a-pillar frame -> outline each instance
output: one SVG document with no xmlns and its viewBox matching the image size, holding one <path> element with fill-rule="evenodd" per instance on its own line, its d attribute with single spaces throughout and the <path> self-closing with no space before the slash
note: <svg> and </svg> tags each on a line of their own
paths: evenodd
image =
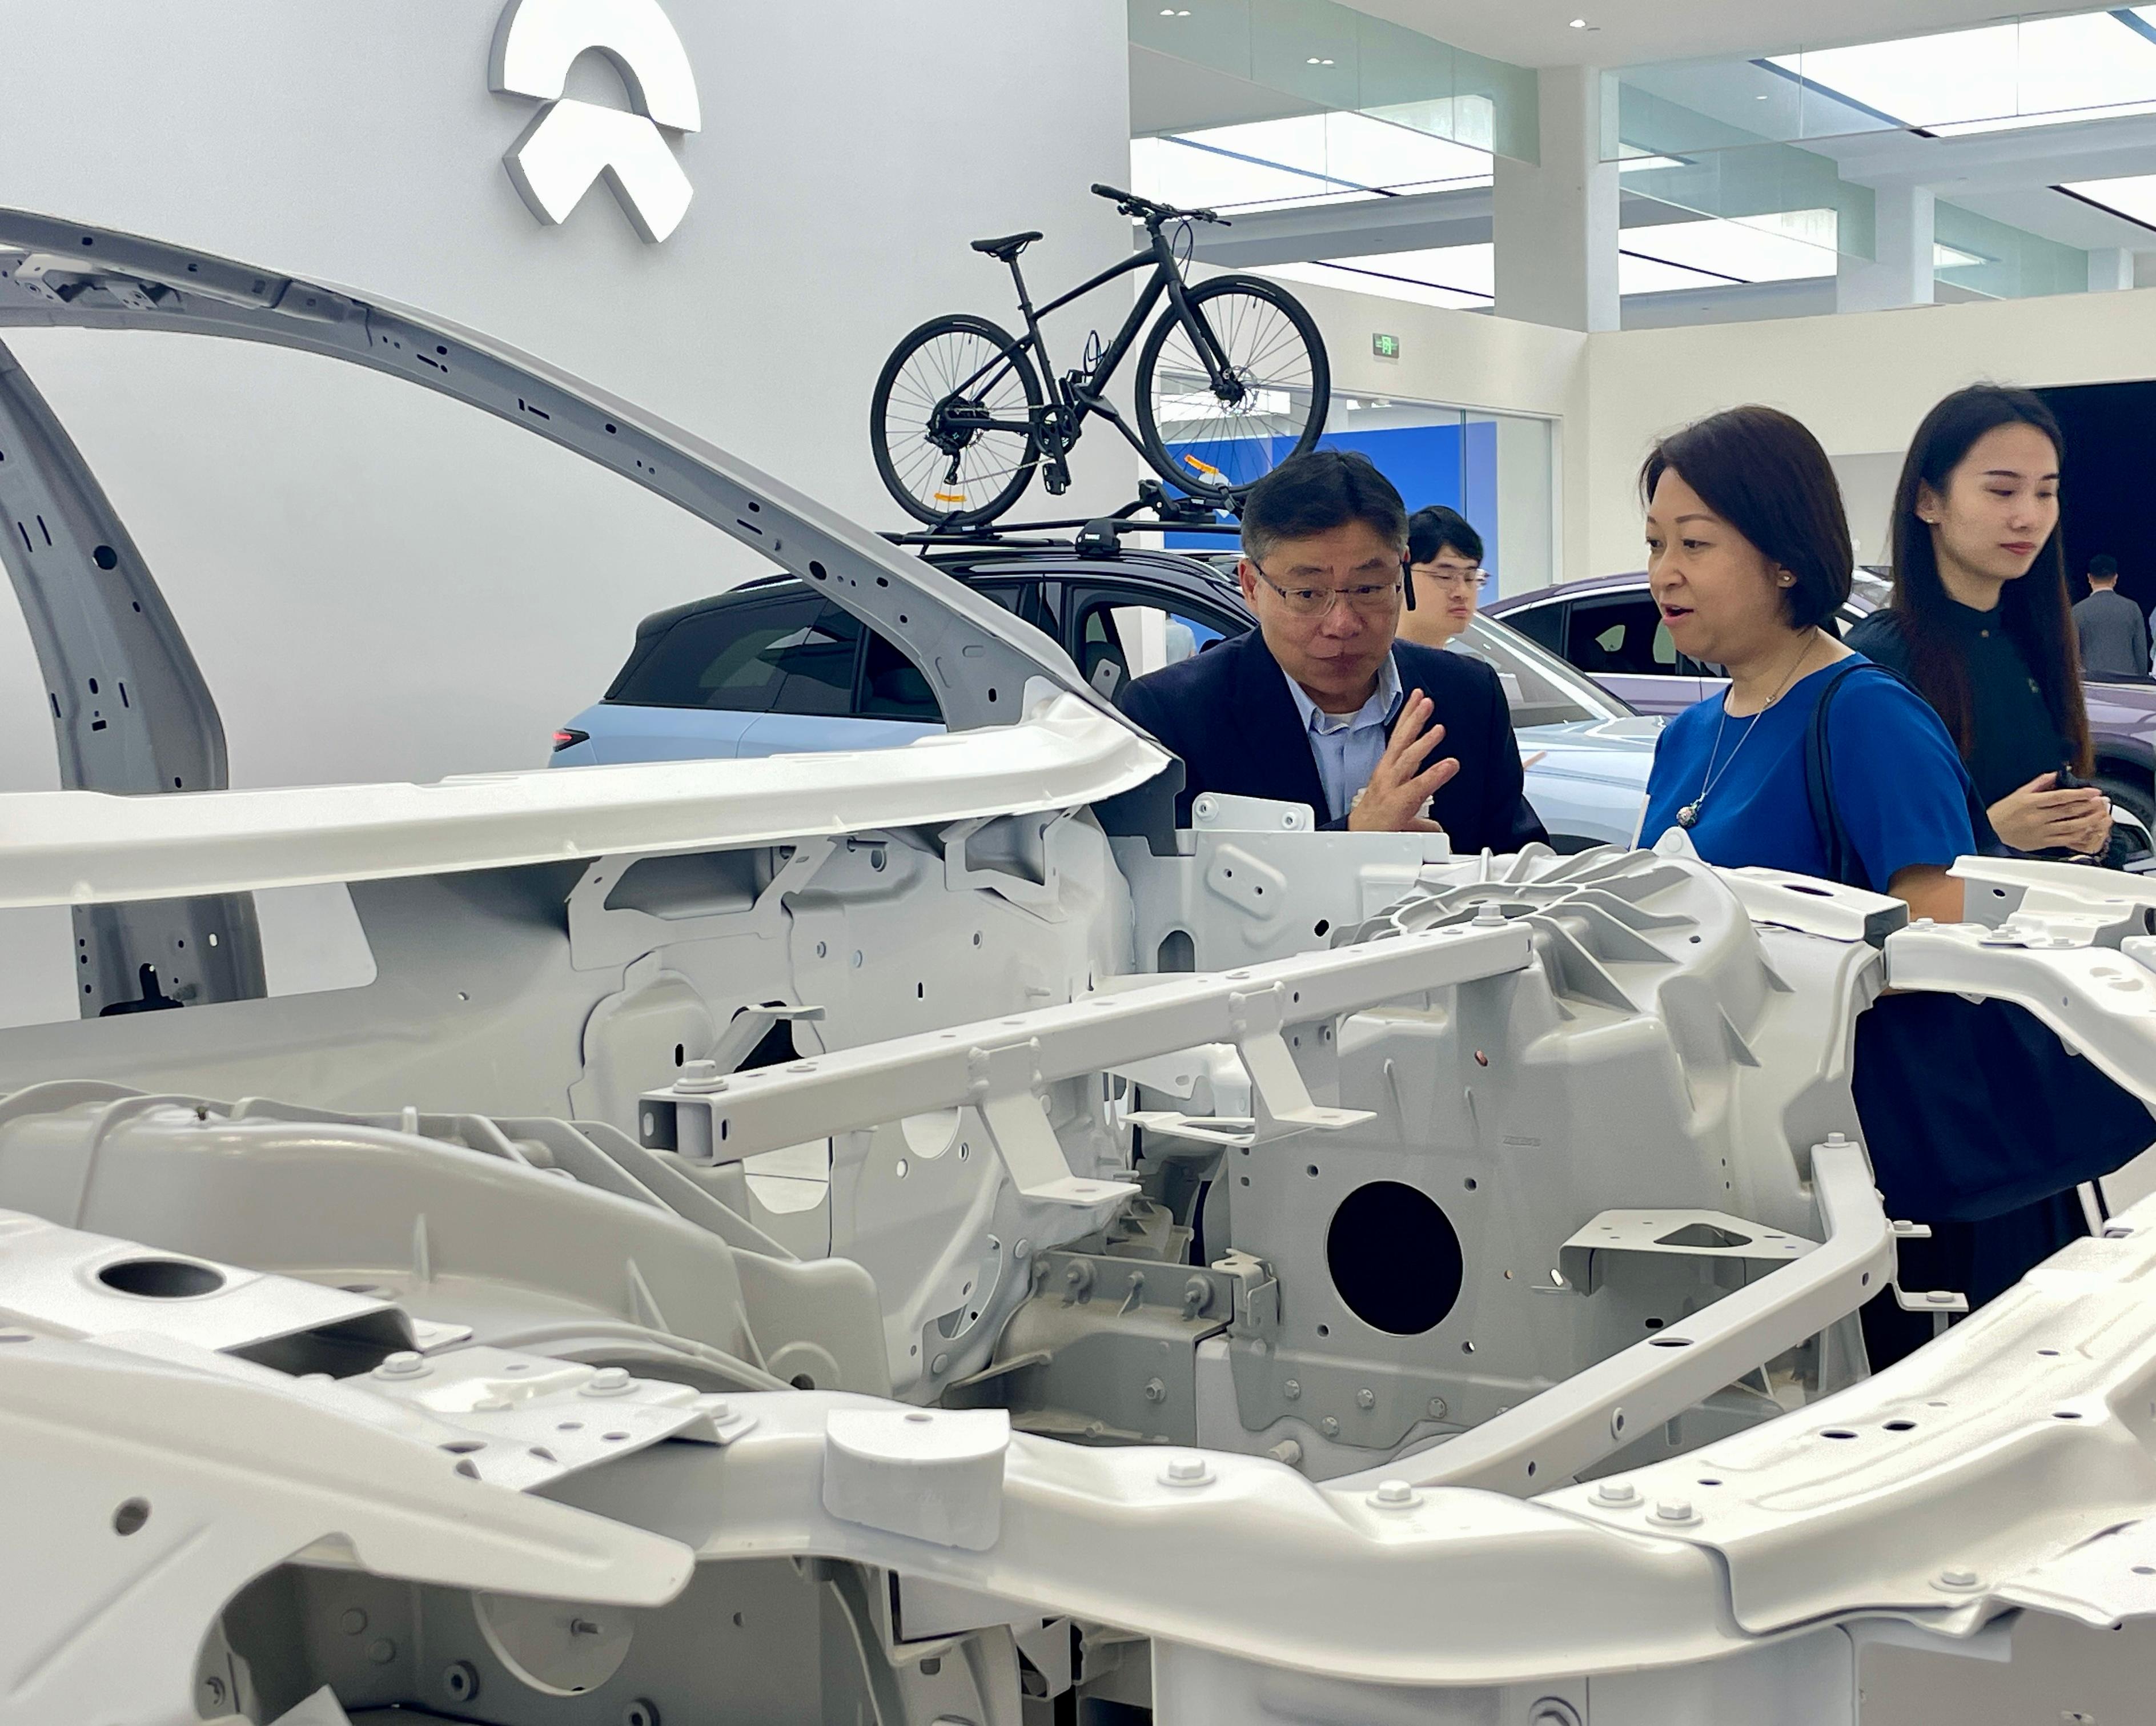
<svg viewBox="0 0 2156 1726">
<path fill-rule="evenodd" d="M 1618 265 L 1620 193 L 1617 164 L 1602 160 L 1601 73 L 1589 67 L 1547 68 L 1538 72 L 1539 163 L 1528 163 L 1499 156 L 1494 164 L 1495 309 L 1499 316 L 1588 331 L 1616 330 L 1620 324 Z"/>
<path fill-rule="evenodd" d="M 1840 258 L 1836 285 L 1836 311 L 1858 311 L 1931 304 L 1934 300 L 1935 198 L 1929 187 L 1891 184 L 1875 190 L 1875 256 L 1869 259 L 1844 252 Z"/>
</svg>

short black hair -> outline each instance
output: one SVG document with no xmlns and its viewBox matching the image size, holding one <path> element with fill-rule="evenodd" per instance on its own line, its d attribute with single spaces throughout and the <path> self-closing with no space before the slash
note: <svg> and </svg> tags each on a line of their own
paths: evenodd
<svg viewBox="0 0 2156 1726">
<path fill-rule="evenodd" d="M 1260 561 L 1280 541 L 1312 537 L 1357 521 L 1366 523 L 1394 547 L 1405 550 L 1409 537 L 1408 513 L 1399 492 L 1366 455 L 1358 451 L 1320 448 L 1291 455 L 1252 485 L 1240 511 L 1241 540 L 1246 554 Z"/>
<path fill-rule="evenodd" d="M 1651 504 L 1655 488 L 1665 472 L 1675 470 L 1711 509 L 1774 564 L 1790 572 L 1795 581 L 1784 593 L 1785 619 L 1794 630 L 1826 625 L 1851 593 L 1854 552 L 1839 485 L 1828 457 L 1813 434 L 1800 421 L 1777 409 L 1752 403 L 1712 414 L 1659 440 L 1640 470 L 1642 502 Z"/>
<path fill-rule="evenodd" d="M 2089 562 L 2087 574 L 2091 579 L 2109 579 L 2116 578 L 2118 569 L 2117 560 L 2107 554 L 2097 554 Z"/>
<path fill-rule="evenodd" d="M 1409 521 L 1409 562 L 1418 565 L 1430 562 L 1447 546 L 1479 565 L 1484 556 L 1484 543 L 1477 531 L 1458 512 L 1447 506 L 1435 505 L 1416 511 Z"/>
</svg>

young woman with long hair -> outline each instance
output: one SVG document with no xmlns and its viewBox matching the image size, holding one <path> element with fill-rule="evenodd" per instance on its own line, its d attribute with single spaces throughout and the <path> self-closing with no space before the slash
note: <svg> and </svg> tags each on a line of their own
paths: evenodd
<svg viewBox="0 0 2156 1726">
<path fill-rule="evenodd" d="M 1646 844 L 1681 830 L 1702 857 L 1721 866 L 1766 866 L 1897 896 L 1916 917 L 1959 922 L 1964 897 L 1947 867 L 1976 848 L 1984 814 L 1946 722 L 1923 696 L 1823 628 L 1851 592 L 1852 552 L 1839 490 L 1824 450 L 1800 423 L 1771 408 L 1747 406 L 1715 415 L 1661 440 L 1642 468 L 1650 588 L 1679 651 L 1728 669 L 1730 688 L 1674 717 L 1659 738 L 1640 838 Z M 2082 1230 L 2073 1184 L 2123 1164 L 2156 1136 L 2147 1112 L 2017 1005 L 1938 994 L 1889 994 L 1871 1003 L 1856 1024 L 1852 1095 L 1879 1181 L 1895 1213 L 1932 1224 L 1933 1239 L 1902 1247 L 1905 1286 L 1964 1290 L 1975 1305 L 2000 1292 Z M 1975 434 L 1938 470 L 1921 506 L 1954 535 L 1953 557 L 1989 570 L 2016 563 L 2022 543 L 1996 530 L 2012 556 L 1984 555 L 1989 511 L 2009 518 L 2034 551 L 2052 531 L 2023 520 L 2030 506 L 1989 496 L 1948 509 L 1953 470 L 1974 449 L 1988 468 L 2040 453 L 2017 444 L 2002 454 Z M 2029 783 L 2034 770 L 2015 781 L 2007 818 L 2066 845 L 2093 837 L 2087 812 Z M 1875 1368 L 1929 1340 L 1930 1322 L 1882 1296 L 1864 1309 L 1864 1329 Z M 2024 759 L 1992 734 L 1980 672 L 1966 701 L 1971 724 L 2016 772 Z M 2061 763 L 2048 733 L 2040 742 L 2047 772 Z M 2030 640 L 2056 646 L 2050 622 L 2032 628 Z"/>
<path fill-rule="evenodd" d="M 2061 769 L 2086 775 L 2092 758 L 2059 527 L 2062 443 L 2055 418 L 2030 392 L 1984 384 L 1956 392 L 1938 403 L 1919 425 L 1901 470 L 1891 531 L 1893 590 L 1891 604 L 1851 630 L 1848 645 L 1904 676 L 1938 713 L 1954 740 L 2000 840 L 2020 851 L 2101 855 L 2110 839 L 2109 806 L 2099 790 L 2056 784 Z"/>
</svg>

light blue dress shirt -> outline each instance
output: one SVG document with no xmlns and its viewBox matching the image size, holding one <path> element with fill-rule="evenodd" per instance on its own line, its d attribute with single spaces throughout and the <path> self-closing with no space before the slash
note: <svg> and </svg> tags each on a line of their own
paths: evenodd
<svg viewBox="0 0 2156 1726">
<path fill-rule="evenodd" d="M 1386 747 L 1390 727 L 1403 701 L 1403 689 L 1394 659 L 1389 652 L 1383 664 L 1374 693 L 1353 714 L 1332 715 L 1320 710 L 1298 683 L 1282 671 L 1291 697 L 1301 716 L 1320 779 L 1329 804 L 1328 818 L 1337 819 L 1345 816 L 1355 796 L 1367 785 Z"/>
</svg>

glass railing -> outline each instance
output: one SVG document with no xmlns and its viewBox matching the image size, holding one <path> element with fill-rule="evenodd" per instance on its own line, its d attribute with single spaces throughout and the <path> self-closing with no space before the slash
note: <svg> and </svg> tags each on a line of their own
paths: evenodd
<svg viewBox="0 0 2156 1726">
<path fill-rule="evenodd" d="M 1319 110 L 1358 115 L 1481 152 L 1535 161 L 1540 131 L 1534 71 L 1465 51 L 1411 29 L 1325 0 L 1128 0 L 1129 37 L 1133 48 L 1174 58 L 1236 79 L 1285 100 L 1265 119 Z"/>
</svg>

